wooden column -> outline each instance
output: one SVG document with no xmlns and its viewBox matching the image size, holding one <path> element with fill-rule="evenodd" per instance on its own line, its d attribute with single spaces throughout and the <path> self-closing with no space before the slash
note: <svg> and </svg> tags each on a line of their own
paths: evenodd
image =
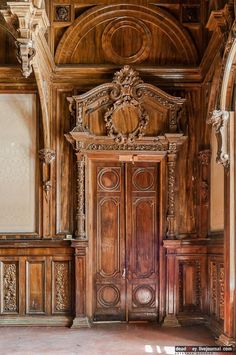
<svg viewBox="0 0 236 355">
<path fill-rule="evenodd" d="M 88 241 L 86 232 L 85 213 L 85 158 L 83 154 L 77 152 L 77 212 L 76 216 L 77 220 L 76 240 L 72 241 L 72 245 L 75 249 L 75 317 L 73 321 L 72 328 L 78 328 L 91 327 L 87 316 L 86 307 L 87 283 L 87 263 Z"/>
<path fill-rule="evenodd" d="M 76 241 L 72 241 L 72 245 L 75 249 L 75 317 L 73 321 L 72 328 L 79 328 L 90 327 L 89 320 L 86 313 L 87 277 L 87 255 L 88 247 L 87 242 L 75 240 Z"/>
</svg>

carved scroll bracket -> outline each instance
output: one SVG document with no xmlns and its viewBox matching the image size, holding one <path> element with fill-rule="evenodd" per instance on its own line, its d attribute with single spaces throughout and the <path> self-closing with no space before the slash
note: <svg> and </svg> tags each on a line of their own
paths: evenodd
<svg viewBox="0 0 236 355">
<path fill-rule="evenodd" d="M 77 156 L 77 216 L 76 214 L 77 222 L 77 229 L 75 235 L 76 235 L 76 239 L 82 240 L 86 240 L 86 233 L 85 212 L 85 156 L 81 154 L 78 153 Z"/>
<path fill-rule="evenodd" d="M 216 161 L 217 163 L 222 164 L 227 170 L 229 167 L 229 161 L 228 140 L 228 129 L 229 113 L 228 111 L 220 110 L 214 110 L 211 117 L 208 120 L 208 124 L 211 124 L 215 131 L 218 146 L 217 153 Z"/>
<path fill-rule="evenodd" d="M 54 150 L 48 149 L 41 149 L 39 152 L 39 157 L 42 163 L 42 177 L 43 189 L 45 192 L 46 196 L 46 200 L 48 200 L 48 198 L 52 185 L 51 179 L 51 175 L 52 163 L 55 158 L 56 154 Z"/>
</svg>

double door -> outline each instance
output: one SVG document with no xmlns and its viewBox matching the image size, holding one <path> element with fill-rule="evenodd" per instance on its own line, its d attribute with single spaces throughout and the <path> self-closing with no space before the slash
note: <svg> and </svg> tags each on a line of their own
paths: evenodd
<svg viewBox="0 0 236 355">
<path fill-rule="evenodd" d="M 158 281 L 159 231 L 159 211 L 158 207 L 159 195 L 159 168 L 158 163 L 144 162 L 113 162 L 95 161 L 92 168 L 92 178 L 93 184 L 91 200 L 93 212 L 92 224 L 93 230 L 93 321 L 129 321 L 158 320 L 158 303 L 159 285 Z"/>
</svg>

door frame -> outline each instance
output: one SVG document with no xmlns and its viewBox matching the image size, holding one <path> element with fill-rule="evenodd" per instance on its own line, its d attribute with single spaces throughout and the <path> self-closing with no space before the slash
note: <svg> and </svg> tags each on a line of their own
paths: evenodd
<svg viewBox="0 0 236 355">
<path fill-rule="evenodd" d="M 94 265 L 93 250 L 94 246 L 93 225 L 93 210 L 91 207 L 94 205 L 89 201 L 92 201 L 92 170 L 93 162 L 97 161 L 124 162 L 146 162 L 159 163 L 159 169 L 160 173 L 159 177 L 160 181 L 159 190 L 159 206 L 158 210 L 159 232 L 159 256 L 158 265 L 159 275 L 158 280 L 159 288 L 159 292 L 158 296 L 159 300 L 159 322 L 161 322 L 164 316 L 165 308 L 165 291 L 166 293 L 165 284 L 166 277 L 165 258 L 165 254 L 162 241 L 165 238 L 166 232 L 167 196 L 166 189 L 167 184 L 166 169 L 167 160 L 164 152 L 160 154 L 149 152 L 122 152 L 116 151 L 102 152 L 85 153 L 85 164 L 86 165 L 85 178 L 86 183 L 85 188 L 85 204 L 87 212 L 86 215 L 86 228 L 88 235 L 87 274 L 87 278 L 86 282 L 87 286 L 86 299 L 86 310 L 87 316 L 93 324 L 93 317 L 94 311 L 93 307 L 94 291 L 94 284 L 93 275 Z"/>
</svg>

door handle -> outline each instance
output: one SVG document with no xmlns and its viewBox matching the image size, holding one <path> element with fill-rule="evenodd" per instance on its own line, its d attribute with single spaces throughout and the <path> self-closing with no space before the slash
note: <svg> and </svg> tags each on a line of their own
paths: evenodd
<svg viewBox="0 0 236 355">
<path fill-rule="evenodd" d="M 125 279 L 126 277 L 126 268 L 124 268 L 122 274 L 122 278 Z"/>
</svg>

